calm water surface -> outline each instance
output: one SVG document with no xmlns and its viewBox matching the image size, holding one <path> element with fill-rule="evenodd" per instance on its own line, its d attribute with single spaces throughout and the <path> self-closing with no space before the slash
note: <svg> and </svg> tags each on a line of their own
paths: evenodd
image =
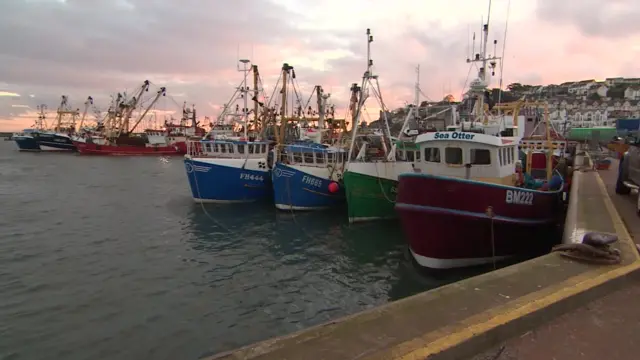
<svg viewBox="0 0 640 360">
<path fill-rule="evenodd" d="M 193 359 L 291 332 L 391 301 L 458 279 L 458 275 L 435 279 L 419 274 L 407 259 L 405 243 L 396 224 L 388 223 L 348 226 L 345 209 L 321 213 L 295 214 L 276 211 L 270 203 L 203 207 L 192 202 L 181 159 L 87 157 L 65 154 L 32 154 L 15 152 L 13 142 L 0 142 L 0 359 Z"/>
</svg>

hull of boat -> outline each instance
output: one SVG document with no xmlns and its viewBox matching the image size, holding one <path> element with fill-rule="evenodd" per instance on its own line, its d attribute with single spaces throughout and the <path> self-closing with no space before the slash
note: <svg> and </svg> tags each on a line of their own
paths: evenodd
<svg viewBox="0 0 640 360">
<path fill-rule="evenodd" d="M 562 191 L 538 191 L 461 179 L 421 174 L 404 174 L 400 176 L 396 208 L 413 257 L 419 265 L 429 268 L 442 269 L 480 265 L 518 255 L 538 254 L 547 250 L 552 246 L 563 211 Z"/>
<path fill-rule="evenodd" d="M 227 203 L 250 202 L 271 198 L 272 194 L 271 175 L 267 167 L 267 159 L 238 159 L 216 158 L 193 158 L 187 155 L 184 160 L 186 172 L 194 201 L 201 203 Z"/>
<path fill-rule="evenodd" d="M 15 142 L 17 146 L 19 151 L 32 152 L 39 152 L 40 148 L 37 142 L 33 137 L 29 136 L 14 136 L 13 139 Z"/>
<path fill-rule="evenodd" d="M 327 209 L 345 202 L 345 198 L 344 188 L 334 181 L 329 179 L 330 171 L 326 168 L 295 165 L 288 165 L 281 163 L 276 163 L 272 172 L 272 178 L 275 207 L 282 210 L 316 210 Z M 337 188 L 335 192 L 330 191 L 331 183 L 336 183 Z"/>
<path fill-rule="evenodd" d="M 125 156 L 161 156 L 184 155 L 177 146 L 144 146 L 122 145 L 101 145 L 92 143 L 74 142 L 80 154 L 85 155 Z"/>
<path fill-rule="evenodd" d="M 77 148 L 74 144 L 72 140 L 69 136 L 61 134 L 45 133 L 40 133 L 36 138 L 41 151 L 64 152 L 76 152 Z"/>
<path fill-rule="evenodd" d="M 397 216 L 394 208 L 397 191 L 398 180 L 398 175 L 402 173 L 411 171 L 411 164 L 404 162 L 381 162 L 377 163 L 351 163 L 344 175 L 344 182 L 346 190 L 346 195 L 348 207 L 349 222 L 358 222 L 371 221 L 381 219 L 391 219 Z"/>
</svg>

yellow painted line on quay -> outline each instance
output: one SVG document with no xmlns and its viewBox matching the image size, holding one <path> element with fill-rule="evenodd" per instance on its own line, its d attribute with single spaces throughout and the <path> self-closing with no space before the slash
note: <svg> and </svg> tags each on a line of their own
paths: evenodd
<svg viewBox="0 0 640 360">
<path fill-rule="evenodd" d="M 617 210 L 609 194 L 605 184 L 601 177 L 599 173 L 597 173 L 596 179 L 601 191 L 604 196 L 605 205 L 613 223 L 615 231 L 618 236 L 620 240 L 627 242 L 632 250 L 631 252 L 633 255 L 634 261 L 640 260 L 640 254 L 636 251 L 632 251 L 636 249 L 635 244 L 621 216 Z"/>
<path fill-rule="evenodd" d="M 408 351 L 402 351 L 415 347 L 417 339 L 399 345 L 392 349 L 392 353 L 396 354 L 395 359 L 404 360 L 420 360 L 454 347 L 476 336 L 523 317 L 570 297 L 622 276 L 626 275 L 640 268 L 640 262 L 633 262 L 632 264 L 616 268 L 593 278 L 595 270 L 569 279 L 562 283 L 559 290 L 544 296 L 545 290 L 534 293 L 524 305 L 510 309 L 508 304 L 501 312 L 485 321 L 472 324 L 465 328 L 427 343 L 424 347 Z M 423 338 L 432 338 L 429 333 Z M 488 310 L 485 314 L 493 312 Z M 575 283 L 578 279 L 582 281 Z"/>
<path fill-rule="evenodd" d="M 391 352 L 394 359 L 405 360 L 414 360 L 423 359 L 454 347 L 476 336 L 555 304 L 570 297 L 587 291 L 605 283 L 626 275 L 640 269 L 640 258 L 628 230 L 609 195 L 605 183 L 597 173 L 596 179 L 609 214 L 619 239 L 631 245 L 630 250 L 634 255 L 634 261 L 629 265 L 618 267 L 603 273 L 600 268 L 572 277 L 553 287 L 555 291 L 549 292 L 549 288 L 532 293 L 496 309 L 490 309 L 483 313 L 471 317 L 464 321 L 468 326 L 443 336 L 437 336 L 442 330 L 426 334 L 422 337 L 402 343 L 392 348 Z"/>
</svg>

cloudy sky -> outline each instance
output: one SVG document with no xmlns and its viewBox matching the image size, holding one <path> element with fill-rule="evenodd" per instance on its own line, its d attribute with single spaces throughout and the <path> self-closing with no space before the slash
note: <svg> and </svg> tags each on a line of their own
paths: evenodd
<svg viewBox="0 0 640 360">
<path fill-rule="evenodd" d="M 421 65 L 421 88 L 429 98 L 438 100 L 448 93 L 460 98 L 469 69 L 466 63 L 470 33 L 479 31 L 482 17 L 486 19 L 488 0 L 226 0 L 1 0 L 0 23 L 0 131 L 16 130 L 32 125 L 35 106 L 42 103 L 55 110 L 61 94 L 67 94 L 75 107 L 80 107 L 88 95 L 94 96 L 98 108 L 107 109 L 109 94 L 137 87 L 145 79 L 167 88 L 168 97 L 157 103 L 160 110 L 176 110 L 176 103 L 195 103 L 201 115 L 215 116 L 220 105 L 226 102 L 242 77 L 236 70 L 237 54 L 259 65 L 265 84 L 273 86 L 283 61 L 293 65 L 303 93 L 308 93 L 315 84 L 321 84 L 338 104 L 346 103 L 350 83 L 359 81 L 366 65 L 366 28 L 371 28 L 374 38 L 372 54 L 386 103 L 392 108 L 412 101 L 416 65 Z M 598 79 L 617 76 L 640 77 L 640 7 L 631 0 L 511 0 L 504 63 L 504 83 L 517 82 L 541 84 L 593 78 Z M 509 0 L 493 0 L 489 38 L 498 40 L 498 55 L 501 55 Z"/>
</svg>

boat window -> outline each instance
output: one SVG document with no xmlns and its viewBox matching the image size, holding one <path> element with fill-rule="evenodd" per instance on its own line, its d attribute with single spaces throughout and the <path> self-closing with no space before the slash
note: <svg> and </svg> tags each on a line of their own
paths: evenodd
<svg viewBox="0 0 640 360">
<path fill-rule="evenodd" d="M 244 154 L 245 152 L 244 144 L 239 144 L 238 143 L 237 148 L 239 154 Z"/>
<path fill-rule="evenodd" d="M 333 163 L 334 161 L 334 155 L 338 155 L 331 152 L 328 152 L 327 155 L 327 162 L 329 163 Z"/>
<path fill-rule="evenodd" d="M 226 146 L 227 148 L 226 144 L 220 144 L 220 152 L 222 153 L 226 153 Z"/>
<path fill-rule="evenodd" d="M 294 155 L 294 163 L 302 163 L 302 153 L 298 152 L 295 152 Z"/>
<path fill-rule="evenodd" d="M 418 151 L 415 151 L 415 159 L 416 161 L 420 161 L 421 159 L 421 153 L 418 149 Z"/>
<path fill-rule="evenodd" d="M 461 165 L 463 162 L 463 153 L 461 148 L 455 147 L 446 147 L 445 150 L 445 162 L 448 164 Z"/>
<path fill-rule="evenodd" d="M 504 165 L 503 160 L 503 156 L 504 148 L 500 148 L 502 149 L 499 149 L 498 153 L 499 161 L 500 166 L 503 166 Z"/>
<path fill-rule="evenodd" d="M 414 160 L 414 152 L 412 151 L 406 151 L 406 156 L 407 154 L 406 161 L 411 162 L 415 161 Z"/>
<path fill-rule="evenodd" d="M 327 153 L 319 152 L 315 154 L 315 162 L 318 164 L 324 164 L 325 162 L 325 154 Z"/>
<path fill-rule="evenodd" d="M 424 160 L 427 162 L 431 162 L 440 163 L 440 149 L 438 148 L 434 148 L 428 147 L 424 149 Z"/>
<path fill-rule="evenodd" d="M 484 149 L 471 149 L 470 151 L 470 155 L 471 159 L 470 163 L 474 165 L 490 165 L 491 163 L 491 154 L 490 150 Z"/>
<path fill-rule="evenodd" d="M 218 144 L 213 144 L 213 152 L 219 152 Z"/>
<path fill-rule="evenodd" d="M 313 164 L 314 160 L 314 156 L 313 152 L 305 152 L 304 155 L 304 162 L 309 164 Z"/>
<path fill-rule="evenodd" d="M 234 145 L 232 144 L 228 144 L 228 152 L 230 153 L 234 153 Z"/>
<path fill-rule="evenodd" d="M 510 149 L 512 162 L 515 162 L 515 147 L 511 147 Z"/>
<path fill-rule="evenodd" d="M 511 164 L 512 162 L 512 153 L 508 148 L 506 149 L 507 153 L 507 164 Z"/>
<path fill-rule="evenodd" d="M 267 152 L 267 148 L 266 144 L 262 144 L 261 147 L 261 153 L 265 153 Z"/>
<path fill-rule="evenodd" d="M 248 152 L 249 154 L 253 154 L 254 152 L 254 144 L 247 144 L 248 148 Z"/>
<path fill-rule="evenodd" d="M 207 143 L 205 145 L 205 151 L 207 152 L 211 152 L 211 144 Z"/>
</svg>

